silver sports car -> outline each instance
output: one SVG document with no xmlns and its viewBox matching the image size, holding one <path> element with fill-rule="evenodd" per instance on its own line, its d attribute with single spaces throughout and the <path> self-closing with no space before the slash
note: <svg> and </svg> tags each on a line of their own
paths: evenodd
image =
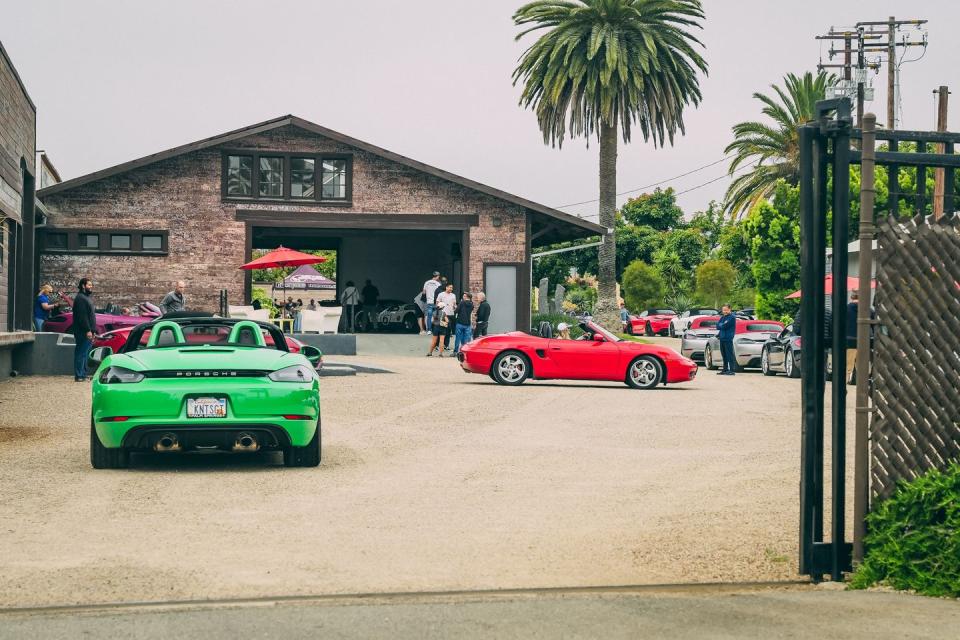
<svg viewBox="0 0 960 640">
<path fill-rule="evenodd" d="M 734 370 L 751 367 L 760 367 L 763 348 L 770 338 L 777 336 L 784 328 L 781 323 L 772 321 L 757 321 L 737 320 L 737 332 L 733 340 L 734 353 L 736 360 Z M 706 367 L 710 370 L 720 368 L 723 364 L 723 359 L 721 353 L 719 339 L 714 335 L 708 341 L 705 350 L 704 359 Z"/>
<path fill-rule="evenodd" d="M 694 320 L 691 327 L 685 330 L 682 337 L 681 346 L 681 354 L 699 363 L 704 363 L 704 353 L 708 340 L 717 334 L 716 326 L 717 322 L 717 317 L 702 317 Z"/>
</svg>

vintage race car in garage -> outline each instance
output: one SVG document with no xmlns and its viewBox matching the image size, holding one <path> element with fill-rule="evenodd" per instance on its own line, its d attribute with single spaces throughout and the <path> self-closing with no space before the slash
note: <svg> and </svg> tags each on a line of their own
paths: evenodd
<svg viewBox="0 0 960 640">
<path fill-rule="evenodd" d="M 668 333 L 670 337 L 682 337 L 683 333 L 691 326 L 693 320 L 698 317 L 707 316 L 717 316 L 721 313 L 718 309 L 706 308 L 694 308 L 687 310 L 672 318 L 668 328 Z"/>
<path fill-rule="evenodd" d="M 465 372 L 489 375 L 495 382 L 505 385 L 518 385 L 529 379 L 569 379 L 614 381 L 623 382 L 634 388 L 649 389 L 661 384 L 685 382 L 692 380 L 697 372 L 697 364 L 669 348 L 623 340 L 591 321 L 580 321 L 583 336 L 575 340 L 556 338 L 549 334 L 539 336 L 518 332 L 483 337 L 468 343 L 461 348 L 458 358 Z"/>
<path fill-rule="evenodd" d="M 688 329 L 684 331 L 681 343 L 681 354 L 699 363 L 704 362 L 704 354 L 708 340 L 717 334 L 716 324 L 720 316 L 701 316 L 694 319 Z"/>
<path fill-rule="evenodd" d="M 676 316 L 676 312 L 671 309 L 648 309 L 636 315 L 631 315 L 626 326 L 626 333 L 633 335 L 638 335 L 643 334 L 649 336 L 668 334 L 670 321 Z"/>
<path fill-rule="evenodd" d="M 409 332 L 419 332 L 419 325 L 417 321 L 418 309 L 414 303 L 406 303 L 396 300 L 381 300 L 377 306 L 377 318 L 378 330 L 399 330 Z M 356 322 L 357 330 L 363 332 L 371 330 L 372 326 L 365 308 L 357 313 Z"/>
<path fill-rule="evenodd" d="M 760 367 L 764 345 L 784 329 L 783 323 L 775 321 L 763 320 L 749 320 L 737 318 L 733 346 L 736 360 L 733 369 L 753 368 Z M 723 361 L 718 337 L 714 335 L 708 339 L 704 354 L 705 367 L 712 370 L 722 367 Z"/>
<path fill-rule="evenodd" d="M 90 434 L 91 462 L 94 468 L 126 468 L 131 451 L 177 452 L 207 449 L 240 452 L 267 450 L 282 451 L 286 466 L 318 466 L 321 452 L 319 379 L 314 367 L 320 351 L 305 345 L 297 354 L 290 352 L 278 328 L 271 325 L 242 319 L 190 317 L 160 320 L 134 328 L 117 354 L 108 346 L 93 349 L 90 359 L 99 364 L 94 376 Z M 264 332 L 271 336 L 272 346 L 266 343 Z M 145 344 L 141 339 L 148 330 L 150 335 Z"/>
</svg>

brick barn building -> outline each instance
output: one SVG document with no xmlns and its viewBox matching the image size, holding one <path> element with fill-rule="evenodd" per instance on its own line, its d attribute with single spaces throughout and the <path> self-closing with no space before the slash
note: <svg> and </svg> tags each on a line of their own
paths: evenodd
<svg viewBox="0 0 960 640">
<path fill-rule="evenodd" d="M 216 310 L 220 288 L 227 289 L 231 304 L 250 300 L 250 273 L 237 269 L 257 249 L 272 249 L 280 245 L 301 249 L 336 249 L 338 258 L 338 288 L 351 279 L 360 286 L 368 277 L 380 288 L 382 298 L 411 301 L 431 272 L 438 269 L 453 281 L 457 290 L 486 290 L 495 312 L 491 324 L 500 330 L 529 326 L 531 248 L 560 241 L 595 236 L 604 231 L 596 224 L 438 169 L 289 115 L 158 153 L 39 190 L 38 195 L 49 213 L 42 239 L 41 279 L 70 290 L 82 275 L 94 279 L 101 303 L 133 304 L 145 300 L 158 301 L 179 278 L 186 281 L 189 308 Z"/>
</svg>

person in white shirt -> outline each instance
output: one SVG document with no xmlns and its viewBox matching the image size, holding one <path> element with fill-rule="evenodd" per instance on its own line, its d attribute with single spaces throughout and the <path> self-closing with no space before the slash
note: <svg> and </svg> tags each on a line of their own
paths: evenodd
<svg viewBox="0 0 960 640">
<path fill-rule="evenodd" d="M 432 318 L 435 307 L 435 301 L 437 293 L 437 288 L 440 287 L 440 272 L 434 271 L 432 277 L 424 283 L 421 295 L 421 299 L 426 305 L 424 313 L 425 315 L 425 331 L 428 333 L 432 332 Z"/>
<path fill-rule="evenodd" d="M 340 300 L 345 312 L 344 316 L 345 320 L 345 325 L 350 332 L 355 332 L 354 322 L 356 314 L 356 309 L 360 302 L 360 296 L 359 292 L 352 281 L 348 281 L 344 289 L 341 294 Z"/>
<path fill-rule="evenodd" d="M 444 291 L 437 296 L 436 305 L 441 308 L 446 317 L 447 323 L 444 334 L 444 341 L 441 350 L 450 348 L 449 344 L 455 317 L 457 304 L 457 298 L 453 291 L 454 285 L 448 282 Z"/>
</svg>

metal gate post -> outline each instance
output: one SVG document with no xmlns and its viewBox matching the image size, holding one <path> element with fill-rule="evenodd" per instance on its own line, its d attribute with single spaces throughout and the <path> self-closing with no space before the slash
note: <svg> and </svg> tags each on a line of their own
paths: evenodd
<svg viewBox="0 0 960 640">
<path fill-rule="evenodd" d="M 832 404 L 831 527 L 830 567 L 832 581 L 841 581 L 843 572 L 849 564 L 849 550 L 845 542 L 845 484 L 846 462 L 846 387 L 847 303 L 849 200 L 850 131 L 852 124 L 848 102 L 844 100 L 838 106 L 833 137 L 833 254 L 832 267 L 833 279 L 832 302 Z"/>
</svg>

